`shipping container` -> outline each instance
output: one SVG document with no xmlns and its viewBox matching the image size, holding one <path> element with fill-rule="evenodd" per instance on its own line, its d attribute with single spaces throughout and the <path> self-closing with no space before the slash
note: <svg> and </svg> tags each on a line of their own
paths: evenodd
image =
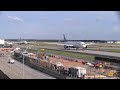
<svg viewBox="0 0 120 90">
<path fill-rule="evenodd" d="M 71 67 L 70 69 L 69 67 L 69 72 L 71 75 L 76 77 L 76 76 L 80 78 L 81 77 L 86 74 L 86 68 L 78 67 L 74 67 L 76 68 Z"/>
</svg>

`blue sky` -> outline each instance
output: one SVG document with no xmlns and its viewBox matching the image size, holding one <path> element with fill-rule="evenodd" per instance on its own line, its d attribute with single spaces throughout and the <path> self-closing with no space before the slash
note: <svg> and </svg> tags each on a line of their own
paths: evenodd
<svg viewBox="0 0 120 90">
<path fill-rule="evenodd" d="M 120 22 L 116 13 L 117 12 L 111 11 L 2 11 L 2 13 L 0 13 L 0 30 L 1 30 L 0 34 L 0 38 L 7 39 L 19 39 L 20 37 L 26 39 L 63 39 L 62 34 L 65 34 L 67 39 L 83 39 L 87 40 L 92 39 L 97 40 L 95 39 L 109 40 L 113 39 L 118 40 L 120 40 Z"/>
</svg>

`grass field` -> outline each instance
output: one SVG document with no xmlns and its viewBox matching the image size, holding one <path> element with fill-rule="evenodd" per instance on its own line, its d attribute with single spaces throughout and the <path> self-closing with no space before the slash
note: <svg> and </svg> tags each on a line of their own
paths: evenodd
<svg viewBox="0 0 120 90">
<path fill-rule="evenodd" d="M 120 53 L 120 49 L 96 49 L 92 48 L 94 49 L 89 49 L 87 50 L 91 50 L 102 51 L 113 52 Z"/>
<path fill-rule="evenodd" d="M 39 42 L 35 42 L 37 43 L 32 43 L 32 45 L 43 46 L 48 46 L 48 44 L 47 43 Z"/>
<path fill-rule="evenodd" d="M 44 51 L 40 50 L 42 51 L 38 50 L 38 51 L 33 50 L 32 53 L 34 51 L 35 52 L 39 52 L 37 51 L 44 52 L 54 54 L 66 56 L 76 58 L 80 58 L 85 59 L 94 60 L 94 57 L 96 56 L 82 54 L 78 53 L 68 52 L 63 51 L 59 51 L 46 49 Z M 114 52 L 120 53 L 120 50 L 118 49 L 104 49 L 100 47 L 102 46 L 97 46 L 97 48 L 93 48 L 89 49 L 88 47 L 88 50 L 92 50 L 101 51 Z M 49 45 L 46 43 L 41 42 L 38 42 L 34 43 L 34 45 L 43 46 L 47 46 Z M 111 45 L 120 45 L 120 44 L 115 44 L 117 43 L 113 44 L 109 44 Z M 50 45 L 48 46 L 53 46 L 54 45 Z M 107 47 L 111 47 L 109 46 L 104 46 Z M 103 45 L 102 47 L 104 47 Z M 115 47 L 116 47 L 117 46 L 115 46 Z"/>
<path fill-rule="evenodd" d="M 51 50 L 47 49 L 43 50 L 30 50 L 30 49 L 27 51 L 36 52 L 41 52 L 54 54 L 59 55 L 70 57 L 75 58 L 85 59 L 90 60 L 94 60 L 96 58 L 94 57 L 96 56 L 83 54 L 70 52 L 61 51 Z"/>
</svg>

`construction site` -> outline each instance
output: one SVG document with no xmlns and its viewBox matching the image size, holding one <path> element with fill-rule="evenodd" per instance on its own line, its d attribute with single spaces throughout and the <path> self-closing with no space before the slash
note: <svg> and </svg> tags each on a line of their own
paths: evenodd
<svg viewBox="0 0 120 90">
<path fill-rule="evenodd" d="M 36 54 L 31 52 L 21 52 L 23 51 L 19 49 L 19 50 L 14 51 L 14 55 L 13 55 L 16 60 L 21 61 L 22 61 L 24 55 L 24 58 L 25 62 L 28 62 L 32 64 L 33 66 L 31 67 L 37 67 L 37 69 L 42 67 L 43 68 L 44 68 L 53 72 L 57 73 L 56 76 L 57 74 L 62 75 L 58 77 L 56 77 L 61 79 L 62 76 L 66 77 L 74 78 L 79 79 L 115 79 L 119 78 L 120 74 L 119 75 L 119 70 L 116 70 L 116 68 L 111 67 L 111 63 L 103 61 L 99 61 L 89 62 L 83 59 L 77 59 L 63 56 L 51 54 L 50 53 L 46 53 L 40 52 Z M 48 72 L 47 74 L 49 74 Z"/>
</svg>

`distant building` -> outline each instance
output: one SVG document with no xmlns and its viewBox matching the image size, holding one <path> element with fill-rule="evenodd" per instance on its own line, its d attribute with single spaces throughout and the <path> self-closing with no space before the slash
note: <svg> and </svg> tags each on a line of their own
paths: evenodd
<svg viewBox="0 0 120 90">
<path fill-rule="evenodd" d="M 5 43 L 5 41 L 1 39 L 0 40 L 0 45 L 4 45 Z"/>
<path fill-rule="evenodd" d="M 120 41 L 116 41 L 115 43 L 120 43 Z"/>
<path fill-rule="evenodd" d="M 114 41 L 107 41 L 107 43 L 114 43 Z"/>
<path fill-rule="evenodd" d="M 0 48 L 12 48 L 12 44 L 9 43 L 2 39 L 0 39 Z"/>
</svg>

